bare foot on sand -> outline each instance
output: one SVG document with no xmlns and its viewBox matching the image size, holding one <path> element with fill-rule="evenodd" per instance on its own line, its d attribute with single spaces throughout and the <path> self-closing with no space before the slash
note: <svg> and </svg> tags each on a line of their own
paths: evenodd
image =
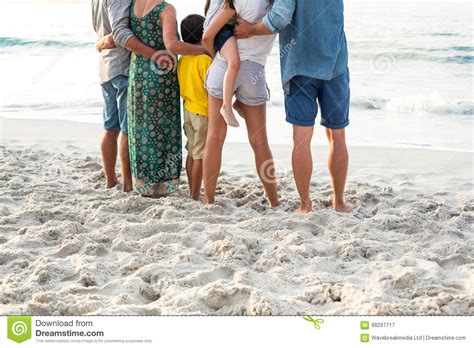
<svg viewBox="0 0 474 348">
<path fill-rule="evenodd" d="M 190 194 L 190 199 L 191 199 L 198 202 L 204 203 L 204 196 L 201 192 L 196 195 L 194 195 Z"/>
<path fill-rule="evenodd" d="M 196 201 L 204 204 L 205 202 L 205 197 L 202 193 L 197 197 L 192 197 L 190 198 Z"/>
<path fill-rule="evenodd" d="M 215 200 L 213 197 L 212 199 L 208 197 L 207 198 L 205 194 L 204 197 L 203 201 L 204 205 L 213 205 L 215 204 Z"/>
<path fill-rule="evenodd" d="M 111 189 L 117 186 L 118 184 L 118 182 L 117 178 L 115 178 L 110 180 L 106 179 L 106 187 L 107 189 Z"/>
<path fill-rule="evenodd" d="M 127 193 L 133 191 L 133 184 L 131 183 L 124 183 L 123 188 L 123 192 Z"/>
<path fill-rule="evenodd" d="M 349 213 L 353 211 L 355 207 L 354 206 L 354 205 L 350 203 L 336 204 L 334 202 L 333 206 L 335 211 L 339 213 Z"/>
<path fill-rule="evenodd" d="M 274 202 L 276 203 L 272 203 L 269 201 L 268 200 L 269 204 L 269 205 L 271 209 L 280 207 L 281 206 L 281 202 L 280 201 Z"/>
<path fill-rule="evenodd" d="M 313 204 L 311 200 L 303 200 L 300 205 L 299 212 L 303 214 L 307 214 L 311 212 L 313 207 Z"/>
<path fill-rule="evenodd" d="M 225 104 L 221 109 L 220 111 L 226 122 L 228 126 L 234 127 L 236 128 L 240 126 L 240 125 L 235 116 L 233 112 L 232 107 L 227 107 Z"/>
</svg>

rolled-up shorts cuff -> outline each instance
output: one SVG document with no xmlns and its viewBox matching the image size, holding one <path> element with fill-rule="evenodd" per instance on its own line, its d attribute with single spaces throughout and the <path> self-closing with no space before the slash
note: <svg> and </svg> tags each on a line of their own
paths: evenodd
<svg viewBox="0 0 474 348">
<path fill-rule="evenodd" d="M 323 121 L 322 120 L 320 124 L 324 127 L 330 129 L 343 129 L 349 126 L 350 122 L 348 121 L 341 124 L 331 124 L 327 122 Z"/>
<path fill-rule="evenodd" d="M 315 125 L 315 120 L 308 120 L 306 121 L 300 120 L 287 116 L 286 119 L 287 122 L 293 125 L 295 125 L 305 127 L 310 127 Z"/>
</svg>

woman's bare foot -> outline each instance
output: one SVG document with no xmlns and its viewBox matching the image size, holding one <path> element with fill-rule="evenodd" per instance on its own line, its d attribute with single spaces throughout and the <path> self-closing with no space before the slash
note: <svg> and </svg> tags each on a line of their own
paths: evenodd
<svg viewBox="0 0 474 348">
<path fill-rule="evenodd" d="M 313 204 L 311 200 L 302 200 L 300 205 L 299 212 L 303 214 L 307 214 L 311 212 L 313 208 Z"/>
<path fill-rule="evenodd" d="M 204 198 L 203 199 L 203 195 L 199 194 L 195 195 L 190 195 L 190 198 L 195 201 L 199 201 L 203 202 Z"/>
<path fill-rule="evenodd" d="M 281 206 L 281 202 L 279 201 L 277 202 L 272 204 L 271 202 L 270 207 L 272 208 L 276 208 L 280 206 Z"/>
<path fill-rule="evenodd" d="M 203 203 L 206 205 L 214 205 L 215 203 L 215 199 L 213 198 L 206 197 L 206 195 L 204 195 Z"/>
<path fill-rule="evenodd" d="M 203 194 L 199 194 L 199 196 L 195 198 L 191 196 L 191 200 L 192 199 L 196 201 L 204 204 L 205 202 L 205 196 Z"/>
<path fill-rule="evenodd" d="M 123 192 L 127 193 L 133 191 L 133 184 L 131 183 L 124 183 L 123 188 Z"/>
<path fill-rule="evenodd" d="M 349 213 L 353 211 L 355 207 L 350 203 L 338 203 L 340 204 L 333 203 L 333 207 L 336 212 L 341 213 Z"/>
<path fill-rule="evenodd" d="M 277 198 L 277 200 L 273 202 L 269 200 L 268 200 L 270 208 L 276 208 L 280 206 L 281 204 L 281 203 Z"/>
<path fill-rule="evenodd" d="M 220 111 L 226 122 L 229 126 L 234 127 L 236 128 L 240 126 L 240 125 L 235 116 L 233 112 L 232 107 L 227 107 L 229 106 L 224 105 L 221 109 Z"/>
<path fill-rule="evenodd" d="M 111 189 L 117 186 L 118 184 L 118 180 L 116 177 L 110 180 L 106 179 L 106 187 L 107 189 Z"/>
</svg>

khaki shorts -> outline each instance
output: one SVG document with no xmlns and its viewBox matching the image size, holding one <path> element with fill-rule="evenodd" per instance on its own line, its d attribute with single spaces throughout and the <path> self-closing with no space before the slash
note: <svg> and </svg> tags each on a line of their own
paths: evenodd
<svg viewBox="0 0 474 348">
<path fill-rule="evenodd" d="M 207 135 L 208 125 L 208 117 L 201 116 L 190 112 L 185 109 L 184 112 L 184 124 L 183 128 L 188 139 L 186 146 L 187 153 L 195 160 L 199 160 L 203 159 Z"/>
</svg>

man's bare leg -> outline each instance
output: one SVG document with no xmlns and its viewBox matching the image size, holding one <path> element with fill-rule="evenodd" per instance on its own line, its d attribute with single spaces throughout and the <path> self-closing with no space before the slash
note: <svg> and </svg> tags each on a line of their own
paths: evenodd
<svg viewBox="0 0 474 348">
<path fill-rule="evenodd" d="M 293 130 L 294 145 L 292 157 L 292 163 L 294 176 L 297 188 L 301 201 L 299 211 L 303 213 L 308 213 L 312 211 L 312 202 L 310 194 L 310 184 L 313 168 L 313 162 L 311 148 L 311 143 L 314 131 L 314 127 L 305 127 L 294 125 Z"/>
<path fill-rule="evenodd" d="M 102 140 L 101 145 L 101 149 L 103 165 L 103 169 L 105 174 L 106 180 L 106 188 L 112 188 L 116 186 L 118 182 L 116 175 L 115 169 L 117 158 L 117 141 L 120 131 L 105 131 Z"/>
<path fill-rule="evenodd" d="M 329 141 L 330 151 L 328 165 L 333 184 L 334 193 L 333 206 L 335 211 L 346 213 L 350 212 L 355 208 L 350 204 L 345 202 L 343 197 L 345 188 L 349 163 L 349 156 L 345 139 L 345 130 L 343 129 L 336 130 L 330 129 L 326 129 L 326 133 Z"/>
<path fill-rule="evenodd" d="M 129 192 L 133 190 L 132 178 L 131 171 L 130 163 L 129 142 L 128 135 L 121 133 L 119 144 L 119 149 L 121 165 L 121 169 L 123 184 L 123 192 Z"/>
<path fill-rule="evenodd" d="M 189 155 L 188 154 L 186 161 L 186 170 L 188 181 L 190 196 L 191 197 L 192 197 L 193 189 L 193 179 L 192 175 L 193 165 L 194 162 L 192 157 Z"/>
</svg>

